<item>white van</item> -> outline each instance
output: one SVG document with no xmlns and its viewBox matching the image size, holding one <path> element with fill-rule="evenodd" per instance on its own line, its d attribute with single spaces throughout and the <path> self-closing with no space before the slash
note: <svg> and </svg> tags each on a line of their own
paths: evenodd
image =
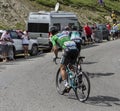
<svg viewBox="0 0 120 111">
<path fill-rule="evenodd" d="M 71 25 L 75 25 L 79 28 L 80 27 L 80 23 L 78 21 L 77 17 L 74 13 L 61 11 L 54 11 L 48 12 L 44 11 L 40 11 L 38 12 L 30 12 L 28 17 L 27 24 L 27 29 L 29 33 L 29 36 L 32 38 L 36 38 L 38 41 L 39 47 L 44 48 L 50 48 L 49 34 L 49 30 L 51 26 L 57 26 L 60 32 L 65 26 Z"/>
</svg>

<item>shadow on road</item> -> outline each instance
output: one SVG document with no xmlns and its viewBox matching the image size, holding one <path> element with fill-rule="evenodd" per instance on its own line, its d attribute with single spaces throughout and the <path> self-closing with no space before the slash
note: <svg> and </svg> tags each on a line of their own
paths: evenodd
<svg viewBox="0 0 120 111">
<path fill-rule="evenodd" d="M 98 63 L 99 62 L 84 62 L 81 64 L 86 64 L 86 65 Z"/>
<path fill-rule="evenodd" d="M 0 72 L 3 72 L 1 71 L 6 69 L 6 65 L 20 65 L 17 63 L 25 61 L 34 61 L 33 58 L 37 58 L 42 57 L 46 55 L 46 53 L 39 53 L 38 55 L 34 56 L 29 56 L 26 60 L 23 55 L 21 55 L 17 56 L 15 60 L 14 61 L 2 62 L 0 64 Z"/>
<path fill-rule="evenodd" d="M 90 48 L 95 47 L 100 45 L 98 44 L 88 44 L 90 45 L 86 45 L 82 46 L 82 49 Z"/>
<path fill-rule="evenodd" d="M 113 105 L 115 105 L 120 106 L 120 99 L 115 97 L 105 96 L 99 96 L 101 95 L 94 97 L 90 97 L 86 103 L 89 104 L 97 106 L 105 106 L 109 107 Z"/>
<path fill-rule="evenodd" d="M 103 76 L 111 76 L 115 74 L 116 73 L 107 72 L 109 73 L 100 73 L 102 72 L 95 73 L 91 73 L 87 72 L 87 73 L 90 78 L 93 78 L 98 77 L 96 78 Z"/>
</svg>

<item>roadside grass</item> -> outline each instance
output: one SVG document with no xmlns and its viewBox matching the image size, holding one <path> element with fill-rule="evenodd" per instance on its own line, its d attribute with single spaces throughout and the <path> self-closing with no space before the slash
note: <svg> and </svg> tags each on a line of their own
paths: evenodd
<svg viewBox="0 0 120 111">
<path fill-rule="evenodd" d="M 117 20 L 120 21 L 120 1 L 116 0 L 117 1 L 113 0 L 104 0 L 105 6 L 102 6 L 98 4 L 98 0 L 25 0 L 23 1 L 27 3 L 27 5 L 31 5 L 31 10 L 38 11 L 42 10 L 49 11 L 54 10 L 55 5 L 58 1 L 60 4 L 60 10 L 64 11 L 68 11 L 73 12 L 77 15 L 79 20 L 81 24 L 85 24 L 85 22 L 89 22 L 91 23 L 95 22 L 100 23 L 104 23 L 108 22 L 106 18 L 105 17 L 105 16 L 109 16 L 109 18 L 113 9 L 117 15 Z M 14 28 L 19 28 L 23 29 L 25 28 L 25 24 L 23 20 L 23 23 L 21 23 L 17 22 L 14 26 L 10 26 Z M 0 27 L 1 29 L 5 29 L 6 27 L 10 27 L 6 25 L 8 24 L 6 24 L 0 23 Z"/>
<path fill-rule="evenodd" d="M 120 11 L 119 13 L 120 7 L 119 8 L 120 4 L 120 2 L 119 1 L 109 0 L 104 0 L 105 5 L 103 6 L 101 6 L 98 2 L 98 0 L 46 0 L 48 1 L 44 0 L 33 0 L 35 1 L 39 4 L 41 4 L 51 8 L 54 8 L 56 3 L 59 2 L 60 4 L 60 10 L 70 11 L 74 11 L 78 16 L 80 18 L 85 19 L 80 21 L 82 22 L 82 23 L 86 21 L 86 22 L 90 22 L 94 21 L 97 22 L 101 22 L 106 23 L 107 21 L 105 17 L 106 16 L 110 16 L 113 9 L 116 12 L 118 21 L 120 21 Z M 84 16 L 83 18 L 81 17 Z"/>
<path fill-rule="evenodd" d="M 92 9 L 92 8 L 97 10 L 101 9 L 99 10 L 104 9 L 106 10 L 107 9 L 103 7 L 101 8 L 99 7 L 98 0 L 34 0 L 35 1 L 39 3 L 40 4 L 42 4 L 49 7 L 54 7 L 57 2 L 60 2 L 58 3 L 63 4 L 68 6 L 69 5 L 74 7 L 74 6 L 79 8 L 83 7 L 87 7 Z M 116 11 L 119 11 L 120 9 L 119 5 L 120 7 L 120 2 L 119 1 L 111 0 L 104 0 L 105 5 L 107 8 L 108 9 L 112 9 Z M 31 0 L 29 0 L 31 1 L 33 1 Z"/>
</svg>

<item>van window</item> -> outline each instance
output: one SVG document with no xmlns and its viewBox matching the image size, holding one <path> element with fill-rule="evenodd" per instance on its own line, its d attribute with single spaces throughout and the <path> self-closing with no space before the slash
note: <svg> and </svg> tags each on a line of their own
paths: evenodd
<svg viewBox="0 0 120 111">
<path fill-rule="evenodd" d="M 60 32 L 61 28 L 60 23 L 56 23 L 52 25 L 55 26 L 56 26 Z"/>
<path fill-rule="evenodd" d="M 49 31 L 49 24 L 47 23 L 28 23 L 28 32 L 35 32 L 48 33 Z"/>
<path fill-rule="evenodd" d="M 75 24 L 73 23 L 68 23 L 68 26 L 73 26 Z"/>
</svg>

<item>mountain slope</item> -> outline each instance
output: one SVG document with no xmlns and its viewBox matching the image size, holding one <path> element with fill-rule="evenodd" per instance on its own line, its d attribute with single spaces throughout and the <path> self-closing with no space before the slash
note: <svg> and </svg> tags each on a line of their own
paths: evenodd
<svg viewBox="0 0 120 111">
<path fill-rule="evenodd" d="M 104 23 L 105 22 L 111 21 L 110 15 L 112 10 L 115 10 L 118 17 L 118 20 L 120 20 L 120 11 L 119 13 L 120 8 L 120 4 L 119 0 L 104 0 L 105 2 L 105 6 L 101 6 L 95 1 L 97 0 L 86 0 L 88 1 L 82 0 L 48 0 L 50 1 L 42 0 L 1 0 L 0 3 L 0 28 L 2 29 L 6 29 L 10 28 L 14 29 L 18 28 L 19 29 L 25 29 L 25 23 L 27 19 L 29 12 L 34 11 L 44 10 L 49 11 L 54 10 L 54 8 L 56 1 L 59 1 L 60 3 L 60 10 L 67 11 L 71 11 L 77 14 L 78 17 L 81 24 L 85 24 L 83 23 L 88 22 L 92 23 L 95 22 L 100 22 Z"/>
</svg>

